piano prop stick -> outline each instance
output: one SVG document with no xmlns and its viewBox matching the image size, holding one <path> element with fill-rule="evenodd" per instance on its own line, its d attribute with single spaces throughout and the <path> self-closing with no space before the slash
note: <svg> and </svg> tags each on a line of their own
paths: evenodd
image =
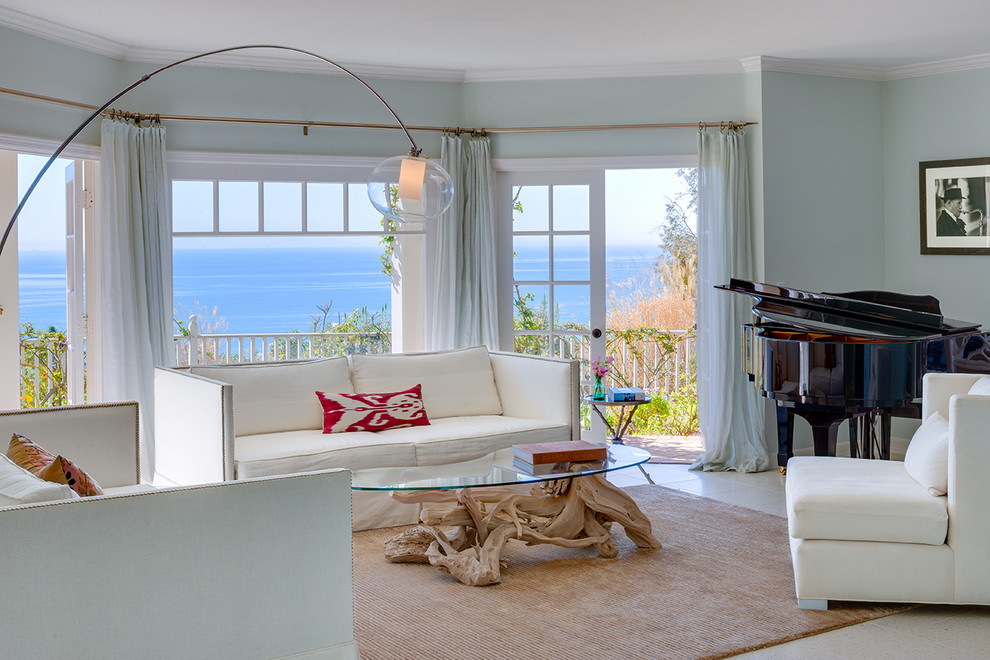
<svg viewBox="0 0 990 660">
<path fill-rule="evenodd" d="M 715 288 L 754 297 L 753 311 L 760 321 L 743 326 L 743 362 L 747 375 L 763 395 L 777 403 L 778 464 L 783 470 L 793 453 L 794 415 L 804 418 L 811 425 L 815 455 L 835 455 L 837 431 L 842 421 L 849 420 L 850 456 L 889 459 L 891 416 L 920 418 L 921 383 L 925 372 L 990 373 L 990 334 L 980 332 L 980 325 L 943 317 L 937 298 L 880 291 L 859 291 L 840 293 L 818 293 L 734 279 Z M 879 420 L 880 432 L 874 431 Z"/>
</svg>

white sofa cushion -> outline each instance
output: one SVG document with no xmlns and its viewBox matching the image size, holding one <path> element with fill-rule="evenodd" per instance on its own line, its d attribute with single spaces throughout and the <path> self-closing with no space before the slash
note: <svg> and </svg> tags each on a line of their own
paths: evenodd
<svg viewBox="0 0 990 660">
<path fill-rule="evenodd" d="M 294 430 L 323 428 L 323 410 L 316 396 L 315 391 L 354 393 L 346 356 L 325 359 L 301 362 L 206 366 L 192 367 L 189 371 L 196 375 L 227 383 L 233 386 L 235 436 Z"/>
<path fill-rule="evenodd" d="M 376 436 L 384 438 L 401 438 L 414 444 L 416 457 L 415 465 L 439 465 L 470 460 L 516 444 L 570 440 L 570 430 L 567 425 L 551 422 L 494 415 L 482 415 L 463 417 L 451 417 L 434 420 L 430 426 L 380 431 Z"/>
<path fill-rule="evenodd" d="M 968 391 L 968 395 L 990 396 L 990 377 L 984 376 L 976 381 Z"/>
<path fill-rule="evenodd" d="M 436 353 L 370 355 L 351 355 L 352 381 L 357 393 L 397 391 L 407 389 L 417 384 L 422 384 L 422 395 L 427 414 L 432 423 L 441 418 L 478 415 L 501 415 L 503 411 L 495 383 L 490 357 L 486 346 Z"/>
<path fill-rule="evenodd" d="M 832 457 L 795 457 L 788 460 L 785 489 L 790 537 L 794 538 L 869 541 L 939 545 L 945 543 L 948 523 L 947 498 L 930 497 L 925 489 L 909 476 L 901 462 Z"/>
<path fill-rule="evenodd" d="M 383 433 L 358 431 L 336 434 L 325 434 L 320 430 L 296 430 L 238 437 L 235 452 L 236 479 L 269 476 L 334 468 L 347 468 L 352 470 L 376 467 L 415 465 L 415 451 L 411 442 L 403 436 L 383 437 Z"/>
<path fill-rule="evenodd" d="M 14 463 L 4 454 L 0 451 L 0 507 L 13 506 L 23 504 L 72 499 L 79 496 L 67 485 L 48 482 L 32 474 Z"/>
<path fill-rule="evenodd" d="M 939 412 L 934 412 L 923 423 L 914 434 L 909 444 L 904 457 L 904 468 L 913 479 L 925 488 L 931 496 L 941 496 L 947 493 L 948 483 L 949 424 Z"/>
<path fill-rule="evenodd" d="M 116 496 L 155 492 L 159 489 L 149 484 L 141 484 L 112 487 L 104 489 L 103 494 L 110 496 Z"/>
</svg>

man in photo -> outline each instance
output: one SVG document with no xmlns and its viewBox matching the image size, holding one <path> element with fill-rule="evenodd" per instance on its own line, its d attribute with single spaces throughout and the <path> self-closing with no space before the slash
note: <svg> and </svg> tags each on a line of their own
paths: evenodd
<svg viewBox="0 0 990 660">
<path fill-rule="evenodd" d="M 943 197 L 943 206 L 942 210 L 939 214 L 936 223 L 936 236 L 965 236 L 966 232 L 965 225 L 960 216 L 963 197 L 960 187 L 953 187 L 946 190 Z"/>
</svg>

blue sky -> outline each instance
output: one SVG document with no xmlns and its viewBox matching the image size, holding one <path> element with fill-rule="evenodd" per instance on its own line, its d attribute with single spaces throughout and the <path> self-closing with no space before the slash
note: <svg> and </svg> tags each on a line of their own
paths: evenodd
<svg viewBox="0 0 990 660">
<path fill-rule="evenodd" d="M 72 161 L 68 159 L 57 159 L 36 188 L 17 220 L 18 246 L 21 251 L 46 250 L 65 250 L 65 194 L 64 190 L 65 180 L 64 168 Z M 37 173 L 49 158 L 21 154 L 18 158 L 18 199 L 22 198 Z"/>
</svg>

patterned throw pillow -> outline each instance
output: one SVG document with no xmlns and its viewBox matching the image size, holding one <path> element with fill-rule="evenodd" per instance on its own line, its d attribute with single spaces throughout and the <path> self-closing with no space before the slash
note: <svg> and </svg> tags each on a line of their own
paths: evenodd
<svg viewBox="0 0 990 660">
<path fill-rule="evenodd" d="M 353 431 L 378 431 L 387 429 L 430 424 L 423 402 L 421 392 L 421 385 L 417 385 L 401 392 L 357 394 L 316 392 L 324 411 L 324 433 L 335 433 Z"/>
<path fill-rule="evenodd" d="M 6 454 L 13 462 L 44 480 L 49 482 L 69 485 L 79 496 L 103 495 L 101 487 L 83 470 L 63 457 L 53 455 L 34 442 L 24 436 L 14 433 Z"/>
<path fill-rule="evenodd" d="M 57 456 L 47 467 L 38 472 L 37 476 L 46 481 L 67 485 L 81 497 L 102 495 L 103 491 L 97 483 L 86 473 L 70 461 L 61 456 Z"/>
<path fill-rule="evenodd" d="M 22 435 L 14 433 L 11 439 L 6 455 L 16 464 L 34 474 L 51 464 L 55 457 L 34 442 Z"/>
</svg>

